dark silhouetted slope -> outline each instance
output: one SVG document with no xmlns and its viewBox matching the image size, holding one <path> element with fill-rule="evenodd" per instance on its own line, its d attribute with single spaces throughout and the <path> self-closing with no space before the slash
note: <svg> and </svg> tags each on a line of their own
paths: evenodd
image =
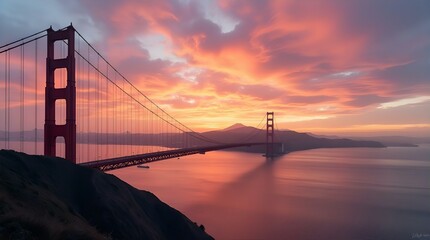
<svg viewBox="0 0 430 240">
<path fill-rule="evenodd" d="M 63 159 L 28 155 L 12 151 L 0 150 L 0 239 L 213 239 L 181 213 L 162 202 L 152 193 L 136 189 L 112 175 L 73 164 Z"/>
</svg>

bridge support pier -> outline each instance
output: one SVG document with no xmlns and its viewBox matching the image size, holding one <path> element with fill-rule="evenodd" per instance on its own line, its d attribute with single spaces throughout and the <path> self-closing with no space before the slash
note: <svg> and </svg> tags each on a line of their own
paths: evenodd
<svg viewBox="0 0 430 240">
<path fill-rule="evenodd" d="M 273 157 L 274 155 L 274 112 L 267 112 L 266 121 L 266 157 Z"/>
<path fill-rule="evenodd" d="M 76 164 L 76 97 L 75 74 L 75 30 L 71 24 L 67 28 L 55 31 L 52 28 L 48 29 L 47 44 L 46 75 L 45 100 L 45 114 L 44 137 L 44 154 L 47 156 L 56 156 L 56 141 L 57 137 L 64 137 L 65 143 L 65 158 Z M 57 125 L 55 119 L 55 106 L 56 100 L 60 100 L 63 99 L 66 101 L 66 123 L 63 125 Z M 55 49 L 53 44 L 57 41 L 66 41 L 68 46 L 67 57 L 60 59 L 55 59 L 54 55 Z M 67 86 L 63 88 L 55 88 L 55 70 L 64 68 L 67 72 Z"/>
</svg>

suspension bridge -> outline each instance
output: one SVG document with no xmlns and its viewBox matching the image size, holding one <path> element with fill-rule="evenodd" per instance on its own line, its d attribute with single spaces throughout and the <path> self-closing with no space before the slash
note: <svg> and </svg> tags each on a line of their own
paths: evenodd
<svg viewBox="0 0 430 240">
<path fill-rule="evenodd" d="M 71 25 L 65 28 L 54 31 L 52 27 L 4 45 L 0 46 L 0 80 L 2 96 L 0 100 L 2 115 L 0 122 L 0 143 L 4 149 L 11 149 L 32 154 L 43 154 L 47 156 L 60 156 L 77 164 L 105 171 L 139 164 L 229 148 L 258 145 L 266 145 L 266 157 L 275 156 L 274 119 L 274 112 L 267 112 L 255 131 L 251 131 L 235 142 L 223 142 L 194 131 L 179 121 L 143 93 L 140 87 L 135 85 L 122 74 L 87 40 Z"/>
</svg>

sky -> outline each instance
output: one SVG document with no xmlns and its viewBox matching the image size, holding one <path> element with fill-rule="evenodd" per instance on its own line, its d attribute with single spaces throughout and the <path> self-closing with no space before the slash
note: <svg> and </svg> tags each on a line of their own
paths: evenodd
<svg viewBox="0 0 430 240">
<path fill-rule="evenodd" d="M 114 66 L 147 95 L 179 120 L 197 131 L 224 128 L 235 123 L 256 126 L 267 111 L 274 111 L 277 128 L 322 134 L 353 136 L 358 135 L 374 136 L 383 135 L 430 136 L 430 0 L 323 0 L 308 1 L 298 0 L 152 0 L 119 1 L 111 0 L 82 0 L 70 1 L 48 0 L 31 1 L 17 0 L 1 0 L 0 5 L 0 45 L 4 44 L 53 25 L 54 29 L 62 28 L 72 23 Z"/>
</svg>

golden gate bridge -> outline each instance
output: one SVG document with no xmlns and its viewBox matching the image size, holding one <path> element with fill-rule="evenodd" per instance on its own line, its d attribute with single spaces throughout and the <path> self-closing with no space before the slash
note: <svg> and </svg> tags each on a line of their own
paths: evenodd
<svg viewBox="0 0 430 240">
<path fill-rule="evenodd" d="M 60 156 L 77 164 L 100 169 L 105 171 L 139 164 L 229 148 L 257 145 L 266 145 L 266 158 L 275 156 L 274 112 L 267 112 L 256 128 L 248 133 L 240 140 L 233 142 L 224 142 L 210 138 L 193 130 L 179 121 L 148 97 L 135 85 L 122 74 L 71 25 L 65 28 L 54 31 L 51 27 L 7 44 L 0 46 L 0 62 L 3 66 L 0 70 L 0 83 L 2 95 L 0 101 L 2 116 L 0 120 L 0 143 L 4 149 L 11 149 L 32 154 L 43 154 L 47 156 Z"/>
</svg>

